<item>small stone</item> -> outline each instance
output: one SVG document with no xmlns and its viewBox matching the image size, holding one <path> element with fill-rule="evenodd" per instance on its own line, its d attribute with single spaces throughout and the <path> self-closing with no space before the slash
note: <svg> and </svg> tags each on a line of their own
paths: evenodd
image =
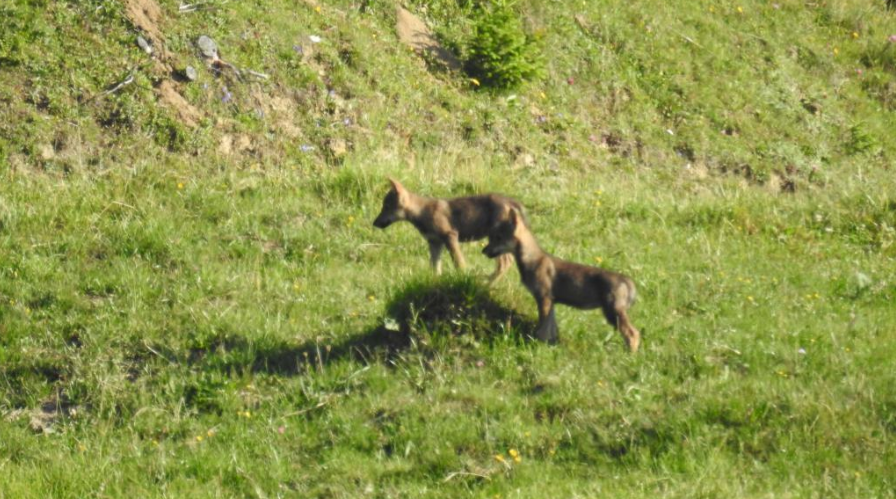
<svg viewBox="0 0 896 499">
<path fill-rule="evenodd" d="M 140 48 L 145 52 L 151 56 L 153 52 L 152 44 L 143 37 L 138 35 L 137 38 L 137 43 Z"/>
<path fill-rule="evenodd" d="M 204 57 L 211 59 L 218 59 L 218 47 L 215 41 L 206 35 L 201 35 L 198 39 L 196 43 L 200 51 Z"/>
<path fill-rule="evenodd" d="M 190 66 L 186 66 L 186 67 L 183 72 L 185 78 L 189 81 L 194 81 L 198 78 L 198 74 L 196 69 L 194 67 Z"/>
</svg>

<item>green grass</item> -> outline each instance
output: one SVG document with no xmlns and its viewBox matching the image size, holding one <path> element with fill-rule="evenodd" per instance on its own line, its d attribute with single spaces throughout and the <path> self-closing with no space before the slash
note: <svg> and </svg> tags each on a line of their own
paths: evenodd
<svg viewBox="0 0 896 499">
<path fill-rule="evenodd" d="M 214 2 L 218 9 L 178 15 L 176 2 L 163 2 L 160 25 L 173 68 L 199 67 L 200 81 L 178 87 L 203 117 L 191 128 L 158 102 L 153 87 L 168 76 L 141 53 L 119 1 L 10 1 L 0 7 L 0 471 L 0 497 L 895 497 L 896 419 L 896 201 L 892 167 L 896 44 L 888 42 L 894 19 L 881 2 L 776 2 L 710 3 L 521 1 L 516 7 L 545 55 L 546 75 L 511 94 L 478 93 L 463 76 L 432 70 L 396 41 L 392 2 L 306 4 L 302 2 Z M 634 278 L 640 293 L 631 317 L 643 335 L 643 352 L 631 356 L 599 313 L 559 308 L 560 346 L 525 341 L 537 314 L 515 270 L 491 289 L 484 285 L 494 263 L 481 256 L 479 242 L 463 246 L 471 271 L 431 277 L 425 243 L 408 223 L 380 231 L 371 226 L 391 174 L 417 192 L 445 197 L 494 190 L 520 199 L 544 249 L 565 258 L 622 271 Z M 462 49 L 470 24 L 468 4 L 445 1 L 409 3 L 449 45 Z M 216 38 L 226 61 L 270 74 L 270 80 L 215 78 L 194 53 L 192 42 L 202 33 Z M 60 407 L 45 432 L 34 431 L 30 420 L 49 401 Z M 97 96 L 136 67 L 136 81 L 113 95 Z"/>
</svg>

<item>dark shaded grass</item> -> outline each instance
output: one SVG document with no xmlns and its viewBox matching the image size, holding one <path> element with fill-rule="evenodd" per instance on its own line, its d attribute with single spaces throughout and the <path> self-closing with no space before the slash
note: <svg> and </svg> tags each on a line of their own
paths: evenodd
<svg viewBox="0 0 896 499">
<path fill-rule="evenodd" d="M 246 372 L 282 375 L 299 375 L 312 370 L 319 370 L 332 363 L 351 361 L 367 364 L 379 362 L 392 365 L 405 354 L 430 357 L 445 350 L 462 351 L 465 344 L 517 344 L 527 340 L 535 327 L 535 322 L 495 300 L 480 278 L 462 275 L 437 280 L 429 278 L 414 280 L 404 285 L 387 300 L 384 315 L 379 322 L 362 333 L 336 339 L 320 336 L 297 344 L 285 341 L 269 342 L 265 338 L 252 343 L 240 336 L 222 335 L 209 339 L 208 344 L 190 350 L 187 361 L 204 368 L 220 369 L 226 372 Z"/>
</svg>

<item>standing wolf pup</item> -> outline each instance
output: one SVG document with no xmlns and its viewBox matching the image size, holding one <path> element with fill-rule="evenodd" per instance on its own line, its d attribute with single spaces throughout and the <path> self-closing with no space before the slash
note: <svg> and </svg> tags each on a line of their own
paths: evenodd
<svg viewBox="0 0 896 499">
<path fill-rule="evenodd" d="M 395 180 L 389 179 L 392 187 L 383 200 L 382 211 L 372 224 L 376 227 L 383 229 L 396 222 L 406 220 L 413 224 L 429 244 L 431 266 L 437 275 L 441 274 L 441 255 L 443 248 L 447 246 L 457 269 L 464 269 L 466 264 L 458 243 L 486 238 L 492 229 L 503 221 L 507 221 L 512 210 L 522 210 L 521 205 L 513 199 L 495 194 L 489 194 L 449 199 L 429 198 L 412 193 Z M 496 268 L 489 281 L 493 282 L 502 276 L 510 267 L 513 257 L 508 254 L 499 256 Z"/>
<path fill-rule="evenodd" d="M 627 313 L 635 298 L 635 286 L 631 279 L 621 274 L 594 267 L 568 262 L 544 252 L 516 209 L 512 209 L 508 220 L 499 224 L 489 236 L 489 242 L 482 252 L 491 258 L 514 254 L 523 283 L 534 297 L 538 306 L 539 322 L 535 334 L 538 339 L 551 343 L 558 342 L 558 330 L 554 313 L 554 303 L 560 303 L 583 309 L 601 308 L 608 322 L 621 333 L 629 349 L 633 352 L 637 351 L 640 341 L 640 333 L 630 322 Z"/>
</svg>

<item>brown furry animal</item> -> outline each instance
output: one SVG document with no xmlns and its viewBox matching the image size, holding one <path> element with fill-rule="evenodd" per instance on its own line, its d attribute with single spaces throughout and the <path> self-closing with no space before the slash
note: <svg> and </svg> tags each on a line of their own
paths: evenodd
<svg viewBox="0 0 896 499">
<path fill-rule="evenodd" d="M 600 308 L 609 323 L 621 333 L 626 344 L 632 352 L 637 351 L 640 343 L 640 333 L 630 322 L 627 313 L 635 298 L 635 286 L 631 279 L 621 274 L 598 268 L 566 261 L 551 255 L 542 250 L 520 213 L 516 209 L 512 209 L 508 220 L 499 224 L 489 236 L 489 242 L 482 252 L 493 259 L 508 254 L 514 254 L 523 283 L 534 297 L 538 307 L 539 321 L 535 334 L 538 339 L 551 343 L 558 342 L 558 330 L 554 313 L 554 303 L 560 303 L 583 309 Z"/>
<path fill-rule="evenodd" d="M 441 274 L 441 254 L 446 245 L 457 268 L 464 269 L 466 265 L 459 243 L 478 240 L 486 238 L 493 228 L 510 216 L 511 209 L 522 210 L 522 206 L 516 200 L 496 194 L 489 194 L 449 199 L 430 198 L 418 195 L 406 189 L 397 181 L 389 178 L 392 188 L 384 198 L 381 211 L 373 223 L 377 227 L 383 229 L 398 221 L 408 221 L 413 224 L 428 243 L 430 252 L 430 261 L 433 269 L 437 275 Z M 512 262 L 512 255 L 503 255 L 498 259 L 496 268 L 489 281 L 493 282 L 499 278 L 509 269 Z"/>
</svg>

